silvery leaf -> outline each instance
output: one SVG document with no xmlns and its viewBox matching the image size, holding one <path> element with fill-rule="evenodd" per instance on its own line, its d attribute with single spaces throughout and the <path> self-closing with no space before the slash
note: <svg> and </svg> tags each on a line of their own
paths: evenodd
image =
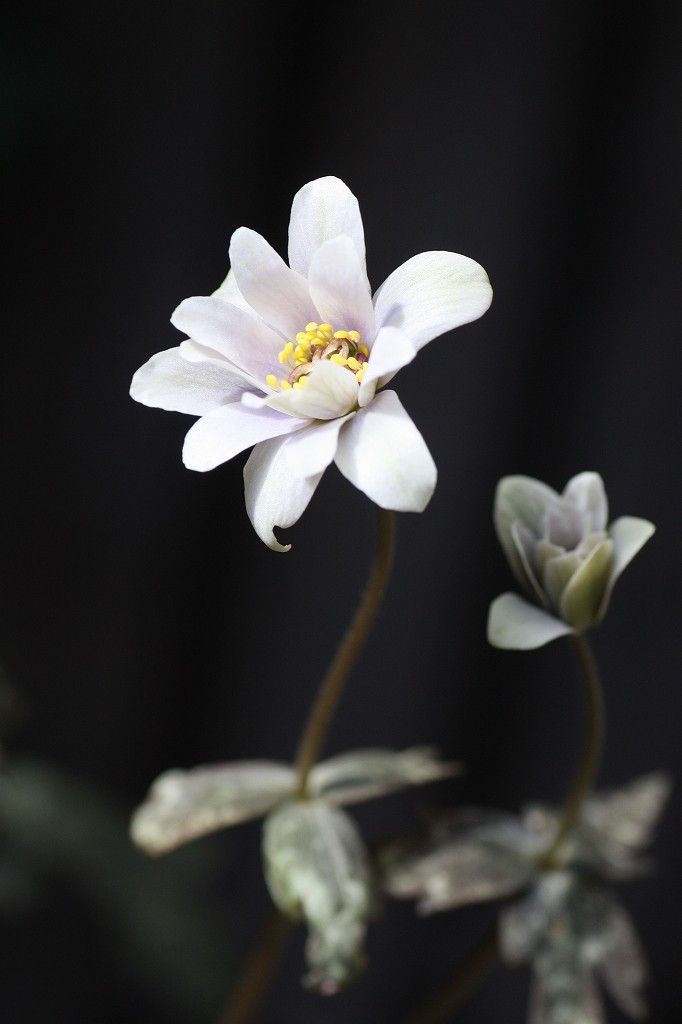
<svg viewBox="0 0 682 1024">
<path fill-rule="evenodd" d="M 426 747 L 415 747 L 400 752 L 381 749 L 369 749 L 354 751 L 331 758 L 316 765 L 310 773 L 309 790 L 313 795 L 322 796 L 330 803 L 339 805 L 358 802 L 409 786 L 418 785 L 457 774 L 460 769 L 456 763 L 439 761 L 434 749 Z"/>
<path fill-rule="evenodd" d="M 578 509 L 582 513 L 584 524 L 584 532 L 605 531 L 608 520 L 608 503 L 602 478 L 597 472 L 582 472 L 571 479 L 566 486 L 562 496 Z"/>
<path fill-rule="evenodd" d="M 505 593 L 496 598 L 490 606 L 487 629 L 488 641 L 494 646 L 501 649 L 509 649 L 526 650 L 540 647 L 559 637 L 573 632 L 571 627 L 557 618 L 530 604 L 518 595 L 511 593 Z"/>
<path fill-rule="evenodd" d="M 512 535 L 512 527 L 518 521 L 537 538 L 542 536 L 545 517 L 548 509 L 560 501 L 556 492 L 540 481 L 524 476 L 511 476 L 501 479 L 497 486 L 494 504 L 494 524 L 499 539 L 510 565 L 519 582 L 527 589 L 529 585 L 526 571 L 519 556 L 517 545 Z"/>
<path fill-rule="evenodd" d="M 572 879 L 569 873 L 561 871 L 553 871 L 542 876 L 528 894 L 504 908 L 500 913 L 498 934 L 501 956 L 507 963 L 516 964 L 529 960 L 545 935 L 553 918 L 562 908 L 570 890 Z"/>
<path fill-rule="evenodd" d="M 560 610 L 562 618 L 577 631 L 581 632 L 596 622 L 603 597 L 606 590 L 613 558 L 613 542 L 607 538 L 596 545 L 577 571 L 573 575 L 563 592 L 560 603 Z"/>
<path fill-rule="evenodd" d="M 606 1024 L 602 1003 L 593 978 L 589 968 L 578 960 L 571 962 L 566 959 L 563 963 L 557 959 L 549 964 L 541 973 L 537 973 L 532 987 L 528 1019 L 528 1024 Z"/>
<path fill-rule="evenodd" d="M 515 816 L 490 813 L 482 823 L 458 830 L 452 835 L 442 838 L 423 853 L 401 855 L 399 850 L 389 852 L 386 861 L 386 888 L 394 896 L 418 899 L 418 910 L 422 913 L 430 913 L 480 901 L 498 898 L 518 891 L 526 885 L 535 871 L 535 862 L 539 849 Z"/>
<path fill-rule="evenodd" d="M 362 968 L 364 959 L 362 949 L 366 922 L 372 908 L 371 878 L 367 853 L 356 826 L 346 813 L 318 799 L 286 803 L 269 814 L 264 824 L 263 851 L 266 880 L 273 900 L 283 913 L 294 919 L 304 920 L 310 929 L 307 951 L 309 973 L 304 981 L 325 993 L 333 992 L 349 983 Z"/>
<path fill-rule="evenodd" d="M 171 770 L 161 775 L 152 786 L 146 800 L 136 811 L 131 822 L 131 835 L 135 843 L 151 854 L 162 854 L 184 843 L 219 829 L 262 815 L 293 791 L 296 779 L 294 768 L 278 763 L 254 761 L 198 767 L 188 770 Z"/>
<path fill-rule="evenodd" d="M 581 830 L 584 841 L 591 842 L 605 862 L 608 872 L 614 877 L 628 877 L 639 872 L 644 866 L 638 856 L 650 843 L 664 805 L 671 791 L 671 780 L 663 773 L 652 773 L 635 780 L 628 785 L 617 790 L 595 795 L 587 802 L 583 810 Z"/>
<path fill-rule="evenodd" d="M 602 619 L 607 610 L 613 588 L 620 575 L 643 546 L 653 535 L 655 531 L 655 525 L 644 519 L 625 516 L 614 521 L 610 526 L 608 531 L 613 543 L 613 557 L 606 589 L 599 610 L 598 619 Z"/>
<path fill-rule="evenodd" d="M 644 1018 L 646 1014 L 646 1005 L 641 991 L 647 980 L 648 972 L 645 956 L 630 917 L 622 906 L 614 903 L 603 940 L 604 944 L 603 954 L 598 966 L 598 973 L 614 1001 L 625 1014 L 636 1020 Z"/>
</svg>

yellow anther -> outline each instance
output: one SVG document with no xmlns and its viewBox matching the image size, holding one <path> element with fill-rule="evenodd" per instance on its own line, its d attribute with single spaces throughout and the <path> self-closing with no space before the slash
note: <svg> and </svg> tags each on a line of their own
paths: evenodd
<svg viewBox="0 0 682 1024">
<path fill-rule="evenodd" d="M 281 363 L 285 363 L 288 359 L 294 349 L 293 342 L 289 341 L 285 345 L 283 349 L 278 353 L 278 359 Z"/>
<path fill-rule="evenodd" d="M 305 331 L 308 332 L 313 332 L 317 331 L 319 325 L 315 322 L 309 322 L 305 327 Z"/>
<path fill-rule="evenodd" d="M 290 390 L 292 387 L 291 383 L 284 377 L 280 382 L 280 386 L 281 390 L 286 391 Z"/>
<path fill-rule="evenodd" d="M 296 342 L 300 344 L 309 340 L 309 336 L 307 332 L 303 331 L 297 333 L 295 337 Z"/>
<path fill-rule="evenodd" d="M 276 388 L 278 384 L 277 377 L 273 374 L 268 374 L 265 379 L 267 384 L 272 388 Z"/>
<path fill-rule="evenodd" d="M 307 357 L 309 350 L 309 345 L 304 346 L 302 345 L 297 345 L 293 352 L 293 357 L 298 360 L 299 359 L 307 362 Z"/>
<path fill-rule="evenodd" d="M 367 345 L 363 344 L 359 344 L 358 347 L 358 351 L 364 355 L 367 356 L 369 355 L 369 350 Z"/>
<path fill-rule="evenodd" d="M 333 337 L 338 340 L 343 340 L 348 339 L 349 335 L 348 331 L 343 330 L 339 330 L 334 332 Z"/>
<path fill-rule="evenodd" d="M 331 324 L 327 323 L 323 323 L 318 326 L 318 333 L 321 333 L 325 335 L 331 336 L 333 332 L 333 328 Z"/>
<path fill-rule="evenodd" d="M 361 382 L 364 377 L 366 368 L 364 363 L 356 374 L 356 381 Z"/>
<path fill-rule="evenodd" d="M 347 332 L 348 339 L 357 344 L 359 341 L 361 336 L 360 333 L 354 330 Z"/>
<path fill-rule="evenodd" d="M 347 366 L 348 360 L 338 353 L 333 353 L 329 358 L 330 362 L 334 363 L 341 366 Z"/>
<path fill-rule="evenodd" d="M 305 378 L 303 377 L 293 383 L 293 389 L 295 389 L 299 390 L 303 388 Z"/>
<path fill-rule="evenodd" d="M 362 364 L 354 357 L 349 357 L 346 364 L 350 369 L 354 371 L 358 371 Z"/>
</svg>

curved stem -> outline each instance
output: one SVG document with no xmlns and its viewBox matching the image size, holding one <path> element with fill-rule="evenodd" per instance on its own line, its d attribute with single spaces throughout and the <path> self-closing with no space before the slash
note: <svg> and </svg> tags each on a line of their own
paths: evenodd
<svg viewBox="0 0 682 1024">
<path fill-rule="evenodd" d="M 566 799 L 553 841 L 540 860 L 540 867 L 546 869 L 553 866 L 563 843 L 576 824 L 583 804 L 592 789 L 598 771 L 604 735 L 604 707 L 602 691 L 596 661 L 587 640 L 583 636 L 572 634 L 571 638 L 581 667 L 584 688 L 585 710 L 585 729 L 583 751 L 579 767 Z"/>
<path fill-rule="evenodd" d="M 371 572 L 356 612 L 345 634 L 316 696 L 300 739 L 296 759 L 298 778 L 297 796 L 305 796 L 309 774 L 321 751 L 334 713 L 337 707 L 348 676 L 356 661 L 373 625 L 387 585 L 393 563 L 395 544 L 395 513 L 379 508 L 378 512 L 376 549 Z"/>
<path fill-rule="evenodd" d="M 481 981 L 496 959 L 497 953 L 497 926 L 495 921 L 477 945 L 459 967 L 453 979 L 424 1007 L 408 1020 L 408 1024 L 439 1024 L 453 1014 L 465 1000 L 474 987 Z"/>
<path fill-rule="evenodd" d="M 289 921 L 273 908 L 264 926 L 262 935 L 247 962 L 225 1012 L 219 1019 L 218 1024 L 248 1024 L 259 1010 L 268 987 L 277 966 L 290 925 Z"/>
<path fill-rule="evenodd" d="M 578 769 L 564 803 L 556 833 L 549 847 L 539 860 L 539 869 L 546 870 L 553 867 L 563 842 L 577 823 L 584 802 L 592 789 L 598 770 L 604 735 L 604 703 L 597 665 L 590 646 L 583 636 L 572 634 L 571 639 L 581 667 L 585 702 L 585 728 L 583 750 Z M 410 1019 L 409 1024 L 440 1024 L 454 1013 L 495 961 L 497 953 L 497 930 L 496 923 L 458 969 L 454 977 L 423 1010 Z"/>
<path fill-rule="evenodd" d="M 379 508 L 375 556 L 368 580 L 357 609 L 317 693 L 301 735 L 296 758 L 298 776 L 297 798 L 305 798 L 310 771 L 317 760 L 348 677 L 362 649 L 377 615 L 391 572 L 395 546 L 395 513 Z M 265 997 L 290 926 L 288 921 L 274 908 L 260 940 L 244 968 L 228 1007 L 217 1024 L 249 1024 L 258 1012 Z"/>
</svg>

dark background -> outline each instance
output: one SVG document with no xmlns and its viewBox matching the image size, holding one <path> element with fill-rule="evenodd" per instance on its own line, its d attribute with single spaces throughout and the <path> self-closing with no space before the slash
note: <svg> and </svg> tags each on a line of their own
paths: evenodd
<svg viewBox="0 0 682 1024">
<path fill-rule="evenodd" d="M 0 847 L 21 891 L 2 919 L 1 1013 L 9 1021 L 198 1024 L 212 1020 L 265 910 L 256 823 L 203 841 L 158 863 L 128 848 L 124 820 L 160 770 L 221 759 L 290 756 L 317 682 L 353 607 L 370 556 L 374 518 L 368 501 L 331 469 L 291 537 L 293 552 L 275 555 L 258 540 L 243 511 L 242 457 L 206 476 L 184 470 L 179 453 L 190 418 L 137 406 L 127 395 L 131 375 L 151 354 L 178 342 L 168 316 L 183 296 L 209 293 L 225 275 L 229 234 L 242 223 L 256 228 L 284 252 L 290 200 L 302 183 L 325 173 L 341 176 L 361 200 L 373 286 L 413 253 L 442 247 L 471 255 L 487 268 L 496 293 L 485 318 L 435 342 L 400 377 L 400 396 L 422 431 L 439 467 L 439 488 L 423 516 L 400 516 L 397 570 L 381 619 L 345 695 L 327 749 L 432 742 L 467 765 L 466 777 L 358 810 L 369 837 L 421 823 L 432 810 L 472 801 L 514 809 L 530 798 L 560 800 L 574 766 L 580 733 L 580 690 L 569 650 L 562 643 L 523 656 L 495 651 L 484 640 L 488 603 L 512 582 L 491 528 L 491 500 L 499 476 L 522 471 L 560 487 L 574 472 L 595 468 L 605 479 L 613 514 L 643 515 L 659 530 L 619 583 L 608 618 L 594 639 L 605 679 L 609 720 L 602 783 L 617 786 L 648 770 L 679 768 L 679 372 L 680 6 L 655 2 L 633 8 L 600 2 L 267 4 L 183 2 L 169 4 L 78 4 L 17 7 L 5 34 L 6 189 L 11 204 L 2 378 L 2 533 L 0 655 L 19 698 L 6 756 L 24 772 L 57 772 L 35 804 L 6 825 Z M 301 937 L 290 948 L 266 1009 L 268 1024 L 395 1021 L 447 976 L 494 915 L 490 906 L 420 921 L 410 905 L 391 905 L 369 935 L 370 971 L 353 990 L 327 1002 L 300 989 Z M 679 1003 L 679 819 L 674 798 L 656 842 L 657 874 L 625 892 L 652 960 L 652 1019 L 670 1021 Z M 498 971 L 462 1011 L 461 1022 L 523 1021 L 528 974 Z M 326 609 L 312 637 L 300 627 L 306 609 Z"/>
</svg>

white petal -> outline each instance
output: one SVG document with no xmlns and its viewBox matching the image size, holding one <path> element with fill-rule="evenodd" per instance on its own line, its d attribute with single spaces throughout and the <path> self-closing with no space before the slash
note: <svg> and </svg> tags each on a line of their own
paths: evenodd
<svg viewBox="0 0 682 1024">
<path fill-rule="evenodd" d="M 335 463 L 345 477 L 380 506 L 398 511 L 423 511 L 432 496 L 436 484 L 437 469 L 421 435 L 394 392 L 385 390 L 375 398 L 371 405 L 360 411 L 345 427 L 340 437 Z"/>
<path fill-rule="evenodd" d="M 132 398 L 147 406 L 201 416 L 224 403 L 238 401 L 247 386 L 243 378 L 232 371 L 227 363 L 219 366 L 215 363 L 197 364 L 188 363 L 181 355 L 180 349 L 176 347 L 156 354 L 136 372 L 132 380 L 130 392 Z"/>
<path fill-rule="evenodd" d="M 398 370 L 412 361 L 418 350 L 415 344 L 406 334 L 394 327 L 384 327 L 378 333 L 373 343 L 360 388 L 359 403 L 361 407 L 368 404 L 374 394 L 377 384 L 382 387 L 389 382 Z"/>
<path fill-rule="evenodd" d="M 414 342 L 418 348 L 447 331 L 476 319 L 485 313 L 492 300 L 492 290 L 486 273 L 480 265 L 468 257 L 450 252 L 437 251 L 422 253 L 412 258 L 395 270 L 378 290 L 375 296 L 376 327 L 391 326 L 401 328 Z"/>
<path fill-rule="evenodd" d="M 254 312 L 244 298 L 239 290 L 233 270 L 231 268 L 226 277 L 219 287 L 212 293 L 215 297 L 238 307 L 250 313 Z"/>
<path fill-rule="evenodd" d="M 313 366 L 303 387 L 280 392 L 269 396 L 267 403 L 271 408 L 295 417 L 326 420 L 344 416 L 352 410 L 358 400 L 358 386 L 354 374 L 345 368 L 326 360 L 321 360 Z"/>
<path fill-rule="evenodd" d="M 188 469 L 205 472 L 229 460 L 242 451 L 262 441 L 299 429 L 305 423 L 267 409 L 254 410 L 239 402 L 233 402 L 210 411 L 193 425 L 186 436 L 183 449 L 183 462 Z"/>
<path fill-rule="evenodd" d="M 292 438 L 286 437 L 270 440 L 256 446 L 244 468 L 246 512 L 258 536 L 273 550 L 285 552 L 290 550 L 291 546 L 278 543 L 273 531 L 274 526 L 286 528 L 296 523 L 305 510 L 323 474 L 300 479 L 292 474 L 286 450 Z"/>
<path fill-rule="evenodd" d="M 558 609 L 563 619 L 577 631 L 581 632 L 595 624 L 600 606 L 606 589 L 613 558 L 613 543 L 608 537 L 596 544 L 590 553 L 570 579 L 563 592 Z"/>
<path fill-rule="evenodd" d="M 559 619 L 532 605 L 516 594 L 505 593 L 494 600 L 490 607 L 487 631 L 488 641 L 497 648 L 525 650 L 537 648 L 561 636 L 572 633 L 572 629 Z"/>
<path fill-rule="evenodd" d="M 365 270 L 352 240 L 347 236 L 342 235 L 323 244 L 313 256 L 308 275 L 310 294 L 323 321 L 331 323 L 336 329 L 355 330 L 360 332 L 363 341 L 370 344 L 374 338 L 374 311 L 371 296 L 368 290 Z"/>
<path fill-rule="evenodd" d="M 608 502 L 602 478 L 597 472 L 583 472 L 572 478 L 564 489 L 563 496 L 579 509 L 585 518 L 584 529 L 585 533 L 601 531 L 605 530 L 608 520 Z"/>
<path fill-rule="evenodd" d="M 293 200 L 289 230 L 289 263 L 291 268 L 306 277 L 312 258 L 317 249 L 325 242 L 340 235 L 347 235 L 352 239 L 363 266 L 365 259 L 365 246 L 363 226 L 357 199 L 340 179 L 328 175 L 308 183 L 300 189 Z"/>
<path fill-rule="evenodd" d="M 262 815 L 292 792 L 296 778 L 295 771 L 289 766 L 267 761 L 253 761 L 197 767 L 186 771 L 174 770 L 166 772 L 155 781 L 144 804 L 137 809 L 131 823 L 131 835 L 136 844 L 151 854 L 162 854 L 186 842 L 214 831 Z"/>
<path fill-rule="evenodd" d="M 288 339 L 292 339 L 311 319 L 316 321 L 320 318 L 311 298 L 306 280 L 299 274 L 291 270 L 263 237 L 250 229 L 242 227 L 233 234 L 230 247 L 230 260 L 240 292 L 248 303 L 264 321 Z"/>
<path fill-rule="evenodd" d="M 653 535 L 656 527 L 650 522 L 644 519 L 626 516 L 620 518 L 612 523 L 608 531 L 613 542 L 613 559 L 606 591 L 599 612 L 599 618 L 603 617 L 607 609 L 613 587 L 623 571 L 643 546 Z"/>
<path fill-rule="evenodd" d="M 202 346 L 215 350 L 230 362 L 248 373 L 265 388 L 265 378 L 268 374 L 282 372 L 276 356 L 281 347 L 281 338 L 252 313 L 248 313 L 213 296 L 188 298 L 181 303 L 171 317 L 172 324 Z"/>
<path fill-rule="evenodd" d="M 298 478 L 304 478 L 321 474 L 333 460 L 337 449 L 339 432 L 344 423 L 355 414 L 351 413 L 347 416 L 321 422 L 314 422 L 304 429 L 297 432 L 290 440 L 285 452 L 291 472 Z"/>
</svg>

